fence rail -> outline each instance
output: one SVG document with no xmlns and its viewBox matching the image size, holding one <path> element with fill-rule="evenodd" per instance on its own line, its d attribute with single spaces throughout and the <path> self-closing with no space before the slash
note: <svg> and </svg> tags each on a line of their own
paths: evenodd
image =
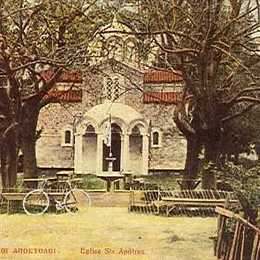
<svg viewBox="0 0 260 260">
<path fill-rule="evenodd" d="M 227 260 L 260 260 L 260 229 L 237 214 L 229 210 L 220 207 L 216 207 L 216 211 L 219 215 L 218 220 L 218 235 L 215 249 L 215 253 L 218 259 Z M 227 232 L 227 221 L 232 218 L 236 223 L 234 232 Z"/>
<path fill-rule="evenodd" d="M 208 216 L 211 215 L 216 215 L 215 210 L 215 206 L 224 206 L 228 203 L 237 203 L 233 193 L 224 191 L 210 190 L 198 190 L 194 191 L 188 190 L 159 190 L 131 190 L 130 195 L 129 210 L 131 211 L 150 214 L 166 214 L 167 216 L 172 215 L 187 215 L 191 216 L 195 215 L 199 216 L 204 215 Z"/>
</svg>

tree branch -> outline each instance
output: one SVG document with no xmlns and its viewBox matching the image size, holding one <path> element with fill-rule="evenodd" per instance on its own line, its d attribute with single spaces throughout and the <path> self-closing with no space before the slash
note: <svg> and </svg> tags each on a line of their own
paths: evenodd
<svg viewBox="0 0 260 260">
<path fill-rule="evenodd" d="M 224 123 L 225 123 L 234 119 L 241 116 L 246 113 L 253 109 L 256 105 L 257 104 L 251 104 L 245 108 L 241 111 L 234 114 L 226 117 L 221 120 L 223 124 Z"/>
<path fill-rule="evenodd" d="M 231 105 L 235 104 L 238 99 L 238 98 L 247 93 L 260 91 L 260 87 L 255 87 L 257 88 L 246 88 L 242 90 L 229 100 L 225 102 L 223 102 L 224 105 L 233 106 Z"/>
<path fill-rule="evenodd" d="M 151 32 L 130 32 L 119 30 L 111 30 L 107 31 L 103 31 L 99 32 L 100 35 L 105 34 L 123 34 L 141 36 L 147 36 L 165 34 L 170 34 L 180 36 L 188 39 L 195 43 L 201 47 L 202 47 L 202 43 L 194 38 L 190 35 L 179 31 L 172 30 L 162 30 Z"/>
</svg>

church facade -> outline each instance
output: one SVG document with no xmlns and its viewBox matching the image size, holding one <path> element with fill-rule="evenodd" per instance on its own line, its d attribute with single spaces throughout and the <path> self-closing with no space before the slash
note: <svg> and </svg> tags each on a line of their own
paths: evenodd
<svg viewBox="0 0 260 260">
<path fill-rule="evenodd" d="M 52 101 L 41 110 L 38 123 L 38 129 L 42 129 L 41 137 L 37 141 L 36 150 L 38 166 L 42 168 L 73 169 L 79 173 L 99 173 L 108 171 L 108 163 L 106 159 L 111 153 L 114 158 L 113 171 L 118 172 L 131 172 L 135 175 L 145 175 L 151 172 L 180 170 L 184 169 L 186 148 L 186 141 L 174 124 L 173 113 L 176 103 L 180 100 L 182 79 L 181 75 L 175 71 L 142 69 L 132 63 L 112 58 L 108 58 L 94 71 L 87 73 L 83 77 L 79 74 L 71 72 L 64 75 L 54 90 L 51 90 L 47 96 Z M 111 136 L 108 134 L 111 126 Z"/>
</svg>

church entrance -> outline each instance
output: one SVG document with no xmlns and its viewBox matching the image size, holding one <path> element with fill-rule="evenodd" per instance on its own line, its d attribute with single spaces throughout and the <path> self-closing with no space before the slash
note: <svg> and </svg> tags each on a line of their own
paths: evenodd
<svg viewBox="0 0 260 260">
<path fill-rule="evenodd" d="M 121 169 L 121 131 L 120 127 L 116 124 L 112 124 L 111 146 L 111 150 L 112 156 L 113 158 L 114 156 L 115 160 L 113 163 L 113 171 L 120 171 Z M 108 162 L 105 158 L 109 157 L 110 147 L 103 143 L 103 171 L 108 171 Z"/>
<path fill-rule="evenodd" d="M 133 172 L 133 174 L 138 175 L 148 174 L 149 137 L 148 134 L 148 123 L 141 114 L 129 106 L 124 104 L 115 102 L 116 103 L 105 102 L 105 103 L 97 105 L 91 108 L 75 125 L 76 130 L 75 135 L 75 149 L 74 154 L 75 172 L 86 172 L 98 174 L 107 173 L 109 162 L 105 159 L 109 157 L 110 149 L 113 158 L 114 158 L 112 170 L 116 173 L 121 172 Z M 111 140 L 110 137 L 110 123 L 111 125 Z M 109 146 L 111 142 L 111 147 L 107 146 L 107 143 Z"/>
</svg>

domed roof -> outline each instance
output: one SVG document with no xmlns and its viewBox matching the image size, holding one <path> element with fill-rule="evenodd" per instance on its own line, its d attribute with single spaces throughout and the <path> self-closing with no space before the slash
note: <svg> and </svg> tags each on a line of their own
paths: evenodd
<svg viewBox="0 0 260 260">
<path fill-rule="evenodd" d="M 144 118 L 141 114 L 131 107 L 127 105 L 121 103 L 117 103 L 107 102 L 93 107 L 87 112 L 86 112 L 84 116 L 87 117 L 94 119 L 97 123 L 98 124 L 99 124 L 106 120 L 111 115 L 112 118 L 117 118 L 121 119 L 124 123 L 129 124 L 133 121 L 136 120 L 144 120 Z"/>
</svg>

